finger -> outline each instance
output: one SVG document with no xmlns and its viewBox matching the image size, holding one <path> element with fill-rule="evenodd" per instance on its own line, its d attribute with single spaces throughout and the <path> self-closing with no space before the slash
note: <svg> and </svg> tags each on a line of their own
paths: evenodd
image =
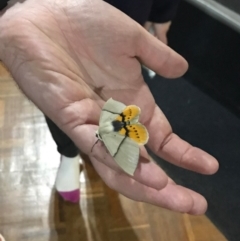
<svg viewBox="0 0 240 241">
<path fill-rule="evenodd" d="M 182 75 L 187 71 L 188 65 L 185 59 L 170 48 L 164 44 L 159 41 L 159 40 L 143 29 L 140 29 L 141 34 L 137 41 L 136 48 L 136 54 L 139 58 L 143 64 L 155 72 L 165 77 L 170 78 L 174 78 L 178 77 Z"/>
<path fill-rule="evenodd" d="M 172 133 L 171 127 L 169 123 L 164 115 L 158 107 L 156 107 L 153 116 L 155 116 L 151 120 L 147 125 L 148 130 L 150 138 L 148 144 L 152 151 L 159 156 L 164 159 L 178 166 L 194 171 L 204 174 L 211 174 L 215 173 L 218 169 L 218 163 L 216 159 L 212 156 L 200 149 L 192 146 L 188 143 L 180 138 L 176 135 Z"/>
<path fill-rule="evenodd" d="M 187 193 L 192 197 L 187 197 L 192 200 L 192 204 L 188 211 L 185 211 L 186 213 L 194 215 L 201 215 L 205 213 L 207 209 L 207 202 L 205 198 L 203 196 L 196 192 L 192 190 L 182 186 L 178 185 L 175 184 L 177 183 L 171 183 L 170 181 L 170 183 L 167 187 L 170 185 L 170 188 L 167 190 L 170 191 L 170 192 L 174 190 L 174 186 L 180 192 Z"/>
<path fill-rule="evenodd" d="M 157 36 L 159 40 L 163 42 L 163 43 L 167 45 L 168 43 L 168 41 L 166 33 L 159 33 Z"/>
<path fill-rule="evenodd" d="M 91 159 L 93 158 L 119 173 L 119 175 L 127 176 L 129 175 L 122 171 L 108 152 L 104 144 L 100 141 L 95 145 L 93 149 L 92 148 L 97 139 L 95 135 L 95 131 L 97 130 L 98 126 L 88 125 L 81 125 L 74 128 L 74 133 L 72 133 L 71 138 L 80 149 L 85 153 L 89 155 Z M 148 154 L 145 148 L 141 148 L 141 156 L 136 170 L 134 174 L 133 178 L 147 186 L 149 186 L 158 190 L 166 186 L 167 182 L 167 176 L 163 170 L 159 166 L 153 162 L 149 160 Z"/>
<path fill-rule="evenodd" d="M 203 196 L 196 192 L 190 189 L 181 186 L 179 187 L 187 191 L 191 196 L 193 200 L 193 204 L 192 209 L 187 213 L 190 214 L 197 215 L 201 215 L 206 212 L 208 205 L 206 200 Z"/>
<path fill-rule="evenodd" d="M 167 176 L 163 170 L 156 164 L 152 161 L 149 160 L 149 157 L 147 152 L 145 148 L 141 148 L 141 150 L 139 162 L 135 172 L 132 178 L 141 183 L 145 185 L 156 189 L 159 190 L 166 186 L 167 182 Z M 122 175 L 126 175 L 119 167 L 111 156 L 107 151 L 103 143 L 99 143 L 102 145 L 97 145 L 92 154 L 92 156 L 96 159 L 100 161 L 112 169 L 122 174 Z"/>
<path fill-rule="evenodd" d="M 170 27 L 171 23 L 171 21 L 164 23 L 159 23 L 161 24 L 156 23 L 153 25 L 156 37 L 165 44 L 167 45 L 168 44 L 167 33 Z"/>
<path fill-rule="evenodd" d="M 149 31 L 153 24 L 152 22 L 147 21 L 146 23 L 145 21 L 144 28 L 148 31 Z"/>
<path fill-rule="evenodd" d="M 165 34 L 168 32 L 171 25 L 171 21 L 164 23 L 154 23 L 154 25 L 153 25 L 157 35 L 162 33 L 166 33 Z"/>
<path fill-rule="evenodd" d="M 108 186 L 113 189 L 119 192 L 125 196 L 136 201 L 140 201 L 148 203 L 175 211 L 194 214 L 199 214 L 206 210 L 206 204 L 203 200 L 205 199 L 200 195 L 195 195 L 193 198 L 190 192 L 184 188 L 177 185 L 172 184 L 168 184 L 165 188 L 161 190 L 157 190 L 142 184 L 128 176 L 122 175 L 106 166 L 102 163 L 93 158 L 92 162 L 95 168 L 101 177 Z"/>
<path fill-rule="evenodd" d="M 203 196 L 196 192 L 190 189 L 186 188 L 182 186 L 178 186 L 179 188 L 184 190 L 188 192 L 191 196 L 193 200 L 193 204 L 192 209 L 187 213 L 189 214 L 200 215 L 206 212 L 207 208 L 207 202 L 205 198 Z M 173 185 L 177 185 L 176 184 L 169 176 L 168 178 L 168 183 Z"/>
<path fill-rule="evenodd" d="M 93 146 L 97 139 L 95 135 L 98 126 L 94 125 L 89 125 L 95 123 L 99 118 L 100 112 L 101 110 L 98 104 L 94 101 L 90 99 L 84 99 L 84 100 L 76 102 L 67 108 L 64 109 L 62 114 L 64 118 L 60 118 L 66 123 L 60 126 L 66 133 L 83 152 L 87 154 L 95 157 L 95 158 L 111 168 L 119 172 L 123 175 L 127 175 L 121 170 L 113 159 L 107 151 L 103 143 L 99 142 L 93 149 L 93 152 L 91 152 Z M 137 168 L 134 174 L 134 178 L 140 182 L 144 183 L 144 184 L 153 188 L 160 189 L 164 187 L 167 183 L 167 177 L 164 171 L 153 162 L 149 161 L 148 153 L 146 152 L 145 148 L 141 148 L 141 157 Z M 99 100 L 101 106 L 102 102 Z M 91 123 L 86 125 L 85 123 Z"/>
<path fill-rule="evenodd" d="M 190 170 L 204 174 L 211 174 L 215 173 L 218 169 L 218 163 L 216 159 L 204 151 L 196 147 L 194 147 L 185 141 L 180 138 L 176 135 L 172 133 L 165 139 L 157 152 L 157 154 L 161 156 L 163 158 L 174 164 Z"/>
<path fill-rule="evenodd" d="M 168 183 L 171 184 L 176 184 L 174 180 L 169 177 L 168 178 Z"/>
</svg>

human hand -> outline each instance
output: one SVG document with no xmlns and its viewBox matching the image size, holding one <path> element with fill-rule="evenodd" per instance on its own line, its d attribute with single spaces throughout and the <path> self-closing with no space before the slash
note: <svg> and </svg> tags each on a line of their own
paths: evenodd
<svg viewBox="0 0 240 241">
<path fill-rule="evenodd" d="M 154 36 L 158 38 L 161 41 L 167 45 L 168 43 L 167 34 L 170 28 L 172 22 L 170 21 L 169 21 L 165 23 L 155 23 L 147 21 L 144 26 L 147 31 L 152 31 Z"/>
<path fill-rule="evenodd" d="M 145 148 L 141 148 L 141 155 L 138 167 L 133 177 L 129 176 L 121 171 L 107 152 L 102 142 L 95 146 L 92 153 L 91 149 L 96 140 L 95 134 L 98 124 L 101 108 L 106 100 L 111 97 L 126 104 L 134 104 L 139 106 L 142 111 L 140 121 L 147 127 L 150 137 L 148 145 L 152 151 L 166 160 L 176 165 L 204 174 L 211 174 L 217 171 L 218 167 L 217 161 L 207 153 L 190 145 L 171 132 L 171 127 L 166 118 L 154 101 L 153 97 L 143 79 L 140 62 L 157 73 L 169 78 L 174 78 L 183 74 L 187 68 L 187 63 L 183 58 L 148 33 L 142 27 L 122 13 L 103 1 L 96 0 L 88 1 L 81 0 L 77 1 L 28 0 L 20 3 L 10 0 L 11 5 L 0 18 L 0 57 L 11 72 L 15 80 L 26 95 L 31 100 L 68 135 L 83 152 L 89 155 L 96 170 L 108 186 L 134 200 L 146 202 L 173 210 L 193 214 L 201 214 L 205 212 L 207 205 L 206 200 L 199 194 L 191 190 L 175 184 L 154 162 L 150 162 Z"/>
</svg>

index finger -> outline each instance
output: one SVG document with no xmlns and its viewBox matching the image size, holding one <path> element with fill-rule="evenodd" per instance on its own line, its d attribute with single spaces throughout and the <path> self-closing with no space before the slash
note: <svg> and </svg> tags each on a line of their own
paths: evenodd
<svg viewBox="0 0 240 241">
<path fill-rule="evenodd" d="M 144 28 L 140 27 L 140 32 L 139 37 L 136 44 L 136 54 L 139 58 L 143 64 L 155 72 L 167 78 L 174 78 L 179 77 L 185 73 L 188 68 L 188 64 L 186 60 L 180 55 L 146 31 Z"/>
</svg>

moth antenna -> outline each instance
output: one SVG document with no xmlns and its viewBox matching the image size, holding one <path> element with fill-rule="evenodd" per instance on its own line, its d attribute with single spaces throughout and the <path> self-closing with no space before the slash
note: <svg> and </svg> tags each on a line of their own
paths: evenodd
<svg viewBox="0 0 240 241">
<path fill-rule="evenodd" d="M 97 139 L 97 140 L 94 144 L 91 149 L 91 153 L 93 149 L 96 144 L 98 143 L 99 139 Z"/>
</svg>

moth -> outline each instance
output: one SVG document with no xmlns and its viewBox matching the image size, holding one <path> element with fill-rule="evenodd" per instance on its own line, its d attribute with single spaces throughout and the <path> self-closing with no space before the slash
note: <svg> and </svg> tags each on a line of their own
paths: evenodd
<svg viewBox="0 0 240 241">
<path fill-rule="evenodd" d="M 139 118 L 141 111 L 139 107 L 135 105 L 131 105 L 127 106 L 120 102 L 113 100 L 111 97 L 104 105 L 101 112 L 99 124 L 99 128 L 96 133 L 96 137 L 103 142 L 106 147 L 108 151 L 115 161 L 124 171 L 130 175 L 133 175 L 137 167 L 139 159 L 140 150 L 140 146 L 144 145 L 148 142 L 149 136 L 148 132 L 145 126 L 139 123 Z"/>
</svg>

